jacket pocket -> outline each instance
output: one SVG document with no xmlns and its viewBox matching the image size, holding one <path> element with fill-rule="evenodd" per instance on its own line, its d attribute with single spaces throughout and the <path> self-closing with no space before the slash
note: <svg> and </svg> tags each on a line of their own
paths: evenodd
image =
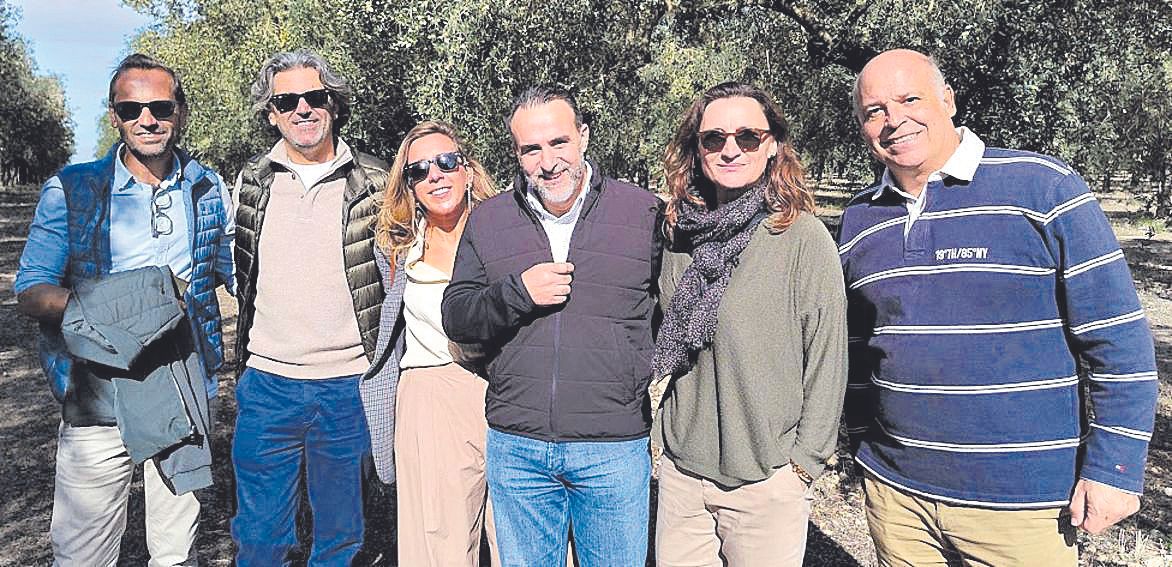
<svg viewBox="0 0 1172 567">
<path fill-rule="evenodd" d="M 628 390 L 632 402 L 641 400 L 649 381 L 651 373 L 651 358 L 652 348 L 649 338 L 644 337 L 643 333 L 649 334 L 649 330 L 627 321 L 613 321 L 611 327 L 620 359 L 625 372 L 624 383 Z"/>
</svg>

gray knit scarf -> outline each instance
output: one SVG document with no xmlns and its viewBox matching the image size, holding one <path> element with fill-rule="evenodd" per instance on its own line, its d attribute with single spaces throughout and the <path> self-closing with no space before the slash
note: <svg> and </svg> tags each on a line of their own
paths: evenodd
<svg viewBox="0 0 1172 567">
<path fill-rule="evenodd" d="M 712 342 L 716 332 L 717 310 L 739 257 L 748 244 L 755 229 L 767 212 L 764 197 L 765 178 L 752 188 L 736 199 L 713 210 L 686 200 L 680 200 L 675 233 L 677 243 L 684 245 L 692 251 L 692 263 L 682 274 L 660 328 L 652 363 L 654 377 L 683 374 L 694 364 L 694 355 Z"/>
</svg>

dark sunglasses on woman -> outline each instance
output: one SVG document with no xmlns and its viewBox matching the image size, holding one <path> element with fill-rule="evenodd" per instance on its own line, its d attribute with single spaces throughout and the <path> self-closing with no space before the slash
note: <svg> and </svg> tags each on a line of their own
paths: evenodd
<svg viewBox="0 0 1172 567">
<path fill-rule="evenodd" d="M 738 129 L 734 132 L 729 133 L 719 129 L 701 131 L 698 135 L 701 148 L 709 152 L 717 152 L 723 149 L 729 136 L 733 136 L 737 146 L 744 152 L 755 152 L 770 134 L 770 130 L 744 127 Z"/>
<path fill-rule="evenodd" d="M 173 116 L 176 110 L 177 106 L 176 102 L 171 100 L 157 100 L 149 102 L 123 101 L 112 104 L 116 115 L 123 121 L 131 121 L 136 120 L 140 117 L 143 107 L 148 108 L 155 119 L 167 119 Z"/>
<path fill-rule="evenodd" d="M 430 170 L 431 164 L 434 163 L 442 172 L 449 173 L 454 171 L 465 162 L 461 153 L 457 152 L 445 152 L 437 155 L 430 159 L 426 159 L 413 162 L 404 167 L 404 174 L 409 184 L 413 185 L 426 178 Z"/>
<path fill-rule="evenodd" d="M 317 108 L 323 108 L 328 105 L 330 98 L 330 91 L 327 89 L 317 89 L 301 93 L 289 93 L 275 94 L 270 98 L 270 102 L 275 109 L 281 113 L 287 113 L 296 109 L 300 99 L 304 98 L 306 102 L 310 107 Z"/>
</svg>

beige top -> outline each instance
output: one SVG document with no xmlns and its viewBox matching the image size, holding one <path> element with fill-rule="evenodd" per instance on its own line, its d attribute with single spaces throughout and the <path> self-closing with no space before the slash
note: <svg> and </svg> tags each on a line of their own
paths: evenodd
<svg viewBox="0 0 1172 567">
<path fill-rule="evenodd" d="M 365 355 L 344 268 L 342 215 L 346 178 L 331 174 L 354 159 L 345 141 L 339 140 L 336 155 L 328 174 L 306 189 L 292 168 L 283 142 L 279 141 L 267 156 L 288 169 L 276 168 L 260 235 L 254 321 L 249 333 L 247 366 L 289 378 L 302 379 L 319 379 L 362 374 L 370 365 Z"/>
<path fill-rule="evenodd" d="M 450 280 L 450 276 L 441 270 L 422 261 L 423 249 L 423 238 L 419 237 L 409 250 L 405 262 L 406 283 L 403 301 L 403 314 L 405 326 L 405 352 L 400 362 L 401 369 L 444 365 L 454 361 L 449 349 L 449 340 L 442 328 L 441 304 L 444 291 Z M 426 225 L 421 223 L 417 234 L 425 234 Z"/>
</svg>

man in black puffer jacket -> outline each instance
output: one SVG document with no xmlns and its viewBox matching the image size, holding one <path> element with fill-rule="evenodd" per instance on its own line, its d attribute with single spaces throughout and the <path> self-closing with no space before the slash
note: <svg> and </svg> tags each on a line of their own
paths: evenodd
<svg viewBox="0 0 1172 567">
<path fill-rule="evenodd" d="M 235 255 L 239 310 L 237 350 L 237 408 L 232 455 L 236 484 L 236 513 L 231 523 L 238 567 L 281 565 L 297 541 L 298 489 L 304 485 L 313 517 L 311 565 L 350 565 L 363 546 L 364 528 L 362 491 L 364 467 L 371 445 L 361 392 L 368 390 L 361 378 L 374 361 L 383 291 L 375 260 L 373 229 L 387 177 L 385 162 L 351 149 L 338 132 L 350 116 L 352 88 L 319 54 L 302 50 L 275 54 L 263 65 L 252 88 L 253 114 L 279 138 L 268 151 L 249 160 L 237 180 L 237 234 Z"/>
<path fill-rule="evenodd" d="M 459 245 L 452 281 L 445 292 L 442 309 L 444 330 L 453 341 L 484 343 L 494 355 L 487 366 L 487 473 L 503 565 L 564 566 L 568 527 L 572 524 L 576 551 L 583 564 L 642 565 L 646 555 L 650 463 L 648 451 L 649 412 L 646 396 L 653 342 L 651 326 L 660 249 L 661 201 L 638 187 L 607 178 L 585 156 L 590 133 L 570 93 L 547 87 L 530 87 L 515 100 L 507 122 L 521 169 L 513 188 L 475 208 Z"/>
</svg>

